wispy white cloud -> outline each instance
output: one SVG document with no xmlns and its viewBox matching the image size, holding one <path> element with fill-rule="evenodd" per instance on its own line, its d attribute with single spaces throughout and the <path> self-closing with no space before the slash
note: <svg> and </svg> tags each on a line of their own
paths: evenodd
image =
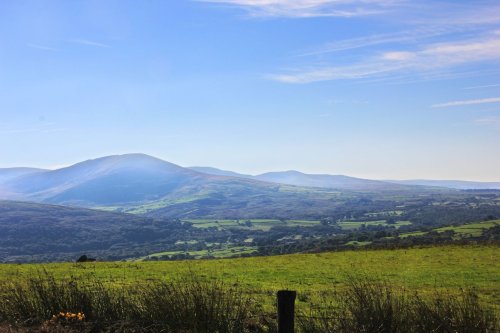
<svg viewBox="0 0 500 333">
<path fill-rule="evenodd" d="M 394 51 L 392 52 L 387 52 L 383 54 L 382 54 L 381 58 L 385 60 L 398 62 L 401 61 L 410 61 L 416 58 L 417 54 L 415 52 L 403 51 Z"/>
<path fill-rule="evenodd" d="M 301 56 L 309 56 L 374 46 L 392 44 L 417 43 L 423 40 L 442 37 L 446 38 L 456 34 L 485 31 L 486 30 L 495 35 L 500 35 L 500 29 L 495 27 L 500 23 L 500 8 L 499 4 L 475 5 L 454 5 L 449 3 L 423 2 L 417 6 L 406 3 L 405 6 L 400 6 L 391 20 L 401 23 L 405 30 L 390 33 L 374 34 L 342 40 L 333 41 L 314 48 L 310 50 L 301 52 Z"/>
<path fill-rule="evenodd" d="M 486 126 L 491 126 L 499 130 L 500 130 L 500 117 L 494 116 L 490 116 L 492 117 L 485 117 L 477 119 L 475 121 L 476 124 Z"/>
<path fill-rule="evenodd" d="M 382 13 L 406 1 L 402 0 L 197 0 L 197 1 L 223 4 L 235 6 L 239 7 L 245 10 L 252 16 L 267 17 L 285 17 L 296 18 L 319 17 L 350 17 L 370 15 Z"/>
<path fill-rule="evenodd" d="M 430 28 L 422 28 L 392 33 L 376 34 L 354 38 L 330 42 L 318 47 L 300 53 L 299 56 L 313 56 L 362 48 L 366 48 L 380 45 L 395 44 L 416 43 L 422 40 L 444 35 L 452 32 L 448 29 L 443 29 L 436 27 Z"/>
<path fill-rule="evenodd" d="M 500 76 L 500 70 L 494 70 L 488 67 L 477 70 L 456 70 L 453 68 L 445 69 L 441 68 L 431 71 L 426 71 L 417 75 L 410 75 L 404 72 L 383 77 L 369 78 L 359 82 L 363 83 L 367 83 L 384 82 L 388 84 L 406 84 L 418 82 L 423 82 L 461 79 L 477 77 L 496 76 Z"/>
<path fill-rule="evenodd" d="M 28 46 L 28 47 L 37 49 L 47 51 L 58 51 L 57 49 L 47 46 L 36 44 L 35 44 L 30 43 L 25 45 Z"/>
<path fill-rule="evenodd" d="M 478 99 L 470 100 L 466 100 L 454 101 L 432 105 L 433 108 L 451 107 L 456 106 L 475 105 L 479 104 L 496 103 L 500 103 L 500 97 L 495 97 L 491 98 Z"/>
<path fill-rule="evenodd" d="M 367 63 L 368 64 L 360 64 L 349 66 L 331 67 L 303 70 L 298 70 L 291 73 L 267 75 L 270 79 L 286 83 L 309 83 L 321 81 L 349 79 L 360 79 L 377 76 L 396 71 L 402 68 L 403 66 L 397 64 L 381 63 L 375 65 Z"/>
<path fill-rule="evenodd" d="M 500 84 L 492 84 L 488 85 L 486 85 L 474 86 L 462 88 L 465 90 L 480 89 L 487 88 L 500 87 Z"/>
<path fill-rule="evenodd" d="M 107 48 L 111 47 L 109 45 L 93 41 L 84 39 L 72 39 L 74 40 L 70 40 L 70 42 L 77 44 L 89 46 L 99 47 L 103 48 Z"/>
<path fill-rule="evenodd" d="M 493 25 L 500 23 L 500 7 L 497 0 L 492 1 L 474 2 L 474 1 L 459 3 L 458 1 L 454 2 L 446 2 L 430 1 L 421 7 L 421 11 L 417 15 L 405 16 L 406 23 L 421 25 L 426 25 L 455 28 L 458 27 L 473 27 Z"/>
<path fill-rule="evenodd" d="M 271 79 L 287 83 L 307 83 L 321 81 L 344 79 L 356 79 L 398 74 L 420 75 L 442 69 L 447 69 L 472 63 L 500 60 L 500 37 L 495 35 L 489 35 L 482 38 L 477 38 L 445 43 L 436 43 L 424 45 L 416 50 L 398 50 L 385 52 L 353 64 L 346 65 L 299 69 L 289 73 L 269 75 Z"/>
</svg>

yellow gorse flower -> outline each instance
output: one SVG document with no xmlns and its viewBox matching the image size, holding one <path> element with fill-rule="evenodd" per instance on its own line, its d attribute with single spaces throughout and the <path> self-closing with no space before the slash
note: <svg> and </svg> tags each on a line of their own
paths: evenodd
<svg viewBox="0 0 500 333">
<path fill-rule="evenodd" d="M 51 322 L 56 322 L 60 319 L 62 319 L 66 321 L 67 322 L 81 321 L 85 320 L 85 314 L 81 312 L 76 313 L 68 312 L 61 312 L 57 314 L 52 316 Z"/>
</svg>

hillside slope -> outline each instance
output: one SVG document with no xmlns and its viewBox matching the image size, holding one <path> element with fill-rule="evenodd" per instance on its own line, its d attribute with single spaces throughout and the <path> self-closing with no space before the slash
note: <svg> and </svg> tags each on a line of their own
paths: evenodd
<svg viewBox="0 0 500 333">
<path fill-rule="evenodd" d="M 175 221 L 160 220 L 125 214 L 97 211 L 87 209 L 41 204 L 7 201 L 0 201 L 0 262 L 19 261 L 73 260 L 83 253 L 97 256 L 101 259 L 118 259 L 134 256 L 140 253 L 147 253 L 155 249 L 156 244 L 160 250 L 163 244 L 174 242 L 185 233 L 186 227 Z"/>
<path fill-rule="evenodd" d="M 18 167 L 16 168 L 0 168 L 0 184 L 10 181 L 19 177 L 43 172 L 49 170 L 33 168 Z"/>
</svg>

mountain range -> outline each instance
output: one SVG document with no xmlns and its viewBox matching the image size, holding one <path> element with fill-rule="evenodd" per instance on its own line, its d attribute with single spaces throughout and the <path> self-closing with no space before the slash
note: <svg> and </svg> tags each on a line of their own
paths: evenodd
<svg viewBox="0 0 500 333">
<path fill-rule="evenodd" d="M 275 172 L 269 172 L 253 176 L 219 169 L 211 167 L 191 167 L 190 169 L 200 172 L 215 175 L 244 178 L 291 185 L 298 186 L 355 190 L 376 190 L 389 188 L 388 183 L 413 186 L 437 187 L 462 190 L 473 189 L 500 189 L 500 182 L 486 182 L 455 180 L 428 180 L 424 179 L 412 180 L 374 180 L 351 177 L 343 175 L 315 174 L 307 174 L 294 170 Z"/>
<path fill-rule="evenodd" d="M 185 168 L 144 154 L 127 154 L 110 156 L 89 160 L 67 167 L 55 170 L 24 168 L 0 169 L 0 199 L 9 200 L 17 200 L 98 208 L 167 217 L 239 215 L 256 217 L 284 211 L 291 213 L 320 212 L 324 213 L 333 208 L 343 195 L 350 192 L 377 193 L 399 193 L 430 192 L 448 190 L 437 187 L 446 184 L 452 188 L 465 185 L 454 182 L 410 181 L 406 182 L 370 180 L 338 175 L 317 175 L 305 174 L 297 171 L 271 172 L 255 176 L 240 174 L 234 172 L 204 167 Z M 466 183 L 473 188 L 500 188 L 500 183 L 479 184 L 475 183 Z"/>
<path fill-rule="evenodd" d="M 364 191 L 371 190 L 375 191 L 392 190 L 396 189 L 391 184 L 396 182 L 388 182 L 351 177 L 343 175 L 313 174 L 307 174 L 294 170 L 275 172 L 268 172 L 254 176 L 208 167 L 191 167 L 190 169 L 208 174 L 257 180 L 261 181 L 305 187 L 310 187 L 325 188 L 347 190 L 357 190 Z M 414 185 L 419 186 L 419 184 L 400 184 L 403 185 Z"/>
</svg>

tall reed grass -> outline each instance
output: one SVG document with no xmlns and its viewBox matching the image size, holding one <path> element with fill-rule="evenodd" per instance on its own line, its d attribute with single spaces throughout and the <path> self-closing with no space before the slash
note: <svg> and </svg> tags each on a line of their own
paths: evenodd
<svg viewBox="0 0 500 333">
<path fill-rule="evenodd" d="M 0 321 L 18 327 L 40 327 L 46 332 L 87 331 L 173 332 L 200 333 L 204 332 L 235 333 L 249 332 L 248 328 L 253 305 L 251 297 L 235 287 L 226 285 L 221 281 L 206 281 L 193 277 L 186 280 L 179 279 L 171 282 L 152 282 L 124 287 L 105 287 L 99 280 L 94 279 L 83 282 L 72 279 L 58 281 L 48 273 L 21 282 L 15 282 L 2 286 L 0 293 Z M 75 322 L 50 320 L 60 313 L 81 313 L 85 315 L 85 321 Z"/>
<path fill-rule="evenodd" d="M 323 298 L 323 303 L 312 306 L 309 311 L 298 316 L 299 326 L 302 333 L 431 333 L 490 333 L 499 332 L 499 323 L 494 310 L 480 303 L 477 293 L 472 289 L 464 289 L 456 293 L 445 293 L 437 291 L 430 295 L 423 297 L 417 293 L 404 290 L 399 290 L 387 284 L 374 282 L 367 280 L 351 279 L 347 289 L 339 292 L 333 291 L 329 297 Z"/>
<path fill-rule="evenodd" d="M 276 332 L 275 315 L 263 313 L 250 295 L 239 288 L 219 280 L 210 280 L 193 277 L 165 282 L 158 281 L 121 287 L 104 285 L 97 279 L 79 281 L 75 279 L 57 280 L 50 274 L 43 273 L 36 277 L 0 286 L 0 332 L 130 332 L 139 333 L 146 332 L 219 333 Z M 416 293 L 394 288 L 387 284 L 373 282 L 366 280 L 351 279 L 347 288 L 339 291 L 325 291 L 322 302 L 312 305 L 309 311 L 297 313 L 297 331 L 303 333 L 419 333 L 493 333 L 499 330 L 498 320 L 494 310 L 483 305 L 474 290 L 464 290 L 453 294 L 435 293 L 424 297 Z"/>
</svg>

